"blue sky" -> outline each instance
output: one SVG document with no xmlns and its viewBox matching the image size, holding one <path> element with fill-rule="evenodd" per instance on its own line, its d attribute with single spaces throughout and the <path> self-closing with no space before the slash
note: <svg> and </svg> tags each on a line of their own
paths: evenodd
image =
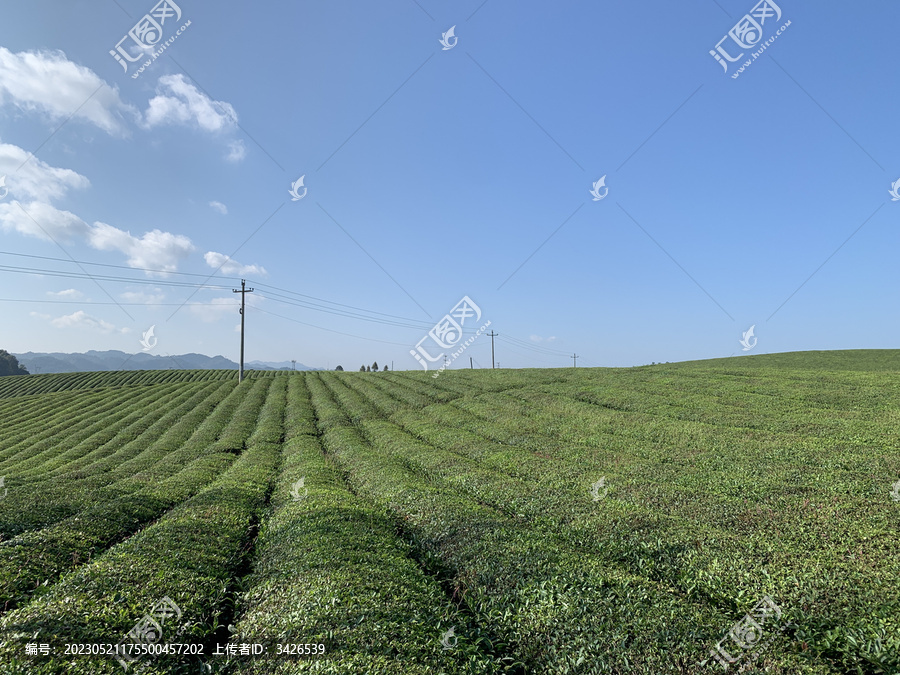
<svg viewBox="0 0 900 675">
<path fill-rule="evenodd" d="M 124 69 L 109 53 L 156 4 L 141 0 L 37 1 L 5 5 L 0 37 L 0 192 L 1 348 L 13 351 L 142 350 L 141 335 L 154 325 L 153 354 L 204 353 L 238 359 L 240 278 L 256 289 L 248 296 L 246 358 L 355 369 L 374 360 L 403 370 L 420 368 L 410 352 L 465 295 L 479 306 L 482 318 L 463 325 L 467 335 L 489 320 L 500 367 L 572 366 L 616 366 L 798 350 L 896 347 L 900 203 L 888 193 L 900 176 L 900 136 L 895 88 L 900 5 L 884 0 L 863 4 L 701 0 L 691 3 L 514 3 L 503 0 L 443 3 L 433 1 L 204 3 L 182 0 L 163 14 L 161 55 L 134 78 L 143 57 Z M 450 368 L 491 365 L 490 337 L 479 336 Z M 727 36 L 747 13 L 760 18 L 761 38 L 739 31 L 749 50 Z M 745 54 L 725 71 L 710 53 L 721 40 L 727 55 Z M 288 190 L 303 175 L 302 199 L 293 201 Z M 739 66 L 772 40 L 737 78 Z M 748 352 L 739 341 L 755 325 Z"/>
</svg>

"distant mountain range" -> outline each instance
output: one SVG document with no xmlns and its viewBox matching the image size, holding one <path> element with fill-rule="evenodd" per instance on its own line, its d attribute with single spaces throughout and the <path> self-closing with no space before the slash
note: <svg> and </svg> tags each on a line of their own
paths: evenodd
<svg viewBox="0 0 900 675">
<path fill-rule="evenodd" d="M 145 353 L 129 354 L 118 350 L 98 351 L 92 350 L 85 353 L 35 353 L 13 354 L 17 359 L 31 374 L 130 370 L 197 369 L 238 369 L 238 364 L 222 356 L 211 357 L 195 353 L 167 356 L 159 356 Z M 245 363 L 245 370 L 292 370 L 292 362 L 271 362 L 254 361 Z M 297 362 L 296 370 L 318 370 Z"/>
</svg>

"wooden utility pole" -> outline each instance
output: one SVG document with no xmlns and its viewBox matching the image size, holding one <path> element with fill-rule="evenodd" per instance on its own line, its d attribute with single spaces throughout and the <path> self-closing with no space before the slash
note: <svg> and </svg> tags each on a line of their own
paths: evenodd
<svg viewBox="0 0 900 675">
<path fill-rule="evenodd" d="M 576 361 L 579 356 L 573 353 L 573 367 L 577 367 L 576 365 Z"/>
<path fill-rule="evenodd" d="M 249 292 L 253 292 L 254 288 L 246 289 L 245 286 L 245 280 L 242 279 L 241 284 L 242 286 L 240 290 L 233 289 L 233 293 L 241 293 L 242 296 L 240 313 L 241 315 L 241 331 L 240 358 L 239 383 L 242 382 L 244 369 L 244 336 L 245 294 Z"/>
<path fill-rule="evenodd" d="M 470 369 L 474 369 L 473 362 L 473 357 L 470 356 Z"/>
<path fill-rule="evenodd" d="M 494 334 L 496 333 L 492 330 L 490 336 L 492 340 L 492 368 L 496 368 L 494 357 L 494 338 L 495 336 L 499 336 L 499 334 Z"/>
</svg>

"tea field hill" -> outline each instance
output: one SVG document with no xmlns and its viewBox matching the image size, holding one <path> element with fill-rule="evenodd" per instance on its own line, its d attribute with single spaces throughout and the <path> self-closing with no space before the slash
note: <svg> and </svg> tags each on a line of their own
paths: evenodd
<svg viewBox="0 0 900 675">
<path fill-rule="evenodd" d="M 900 352 L 893 349 L 759 355 L 632 368 L 422 372 L 249 371 L 240 385 L 233 370 L 124 371 L 0 377 L 0 673 L 119 673 L 147 673 L 602 674 L 690 674 L 722 671 L 817 675 L 900 673 Z"/>
<path fill-rule="evenodd" d="M 668 364 L 683 367 L 725 365 L 730 365 L 739 362 L 742 368 L 771 368 L 812 370 L 891 371 L 900 371 L 900 350 L 883 349 L 879 350 L 849 350 L 792 352 L 756 355 L 744 355 L 737 357 L 703 360 Z"/>
</svg>

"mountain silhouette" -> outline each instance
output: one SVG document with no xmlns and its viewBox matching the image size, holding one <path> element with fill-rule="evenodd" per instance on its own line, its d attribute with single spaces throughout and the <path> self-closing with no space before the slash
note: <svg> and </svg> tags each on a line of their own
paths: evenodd
<svg viewBox="0 0 900 675">
<path fill-rule="evenodd" d="M 166 356 L 143 353 L 130 354 L 117 350 L 100 351 L 93 350 L 83 353 L 46 353 L 30 352 L 14 355 L 32 374 L 132 370 L 154 370 L 177 369 L 199 370 L 214 369 L 238 369 L 238 364 L 220 355 L 212 357 L 196 353 Z M 254 361 L 245 363 L 245 370 L 290 370 L 292 365 L 290 361 L 284 362 L 271 362 Z M 298 362 L 296 366 L 296 370 L 315 370 Z"/>
</svg>

